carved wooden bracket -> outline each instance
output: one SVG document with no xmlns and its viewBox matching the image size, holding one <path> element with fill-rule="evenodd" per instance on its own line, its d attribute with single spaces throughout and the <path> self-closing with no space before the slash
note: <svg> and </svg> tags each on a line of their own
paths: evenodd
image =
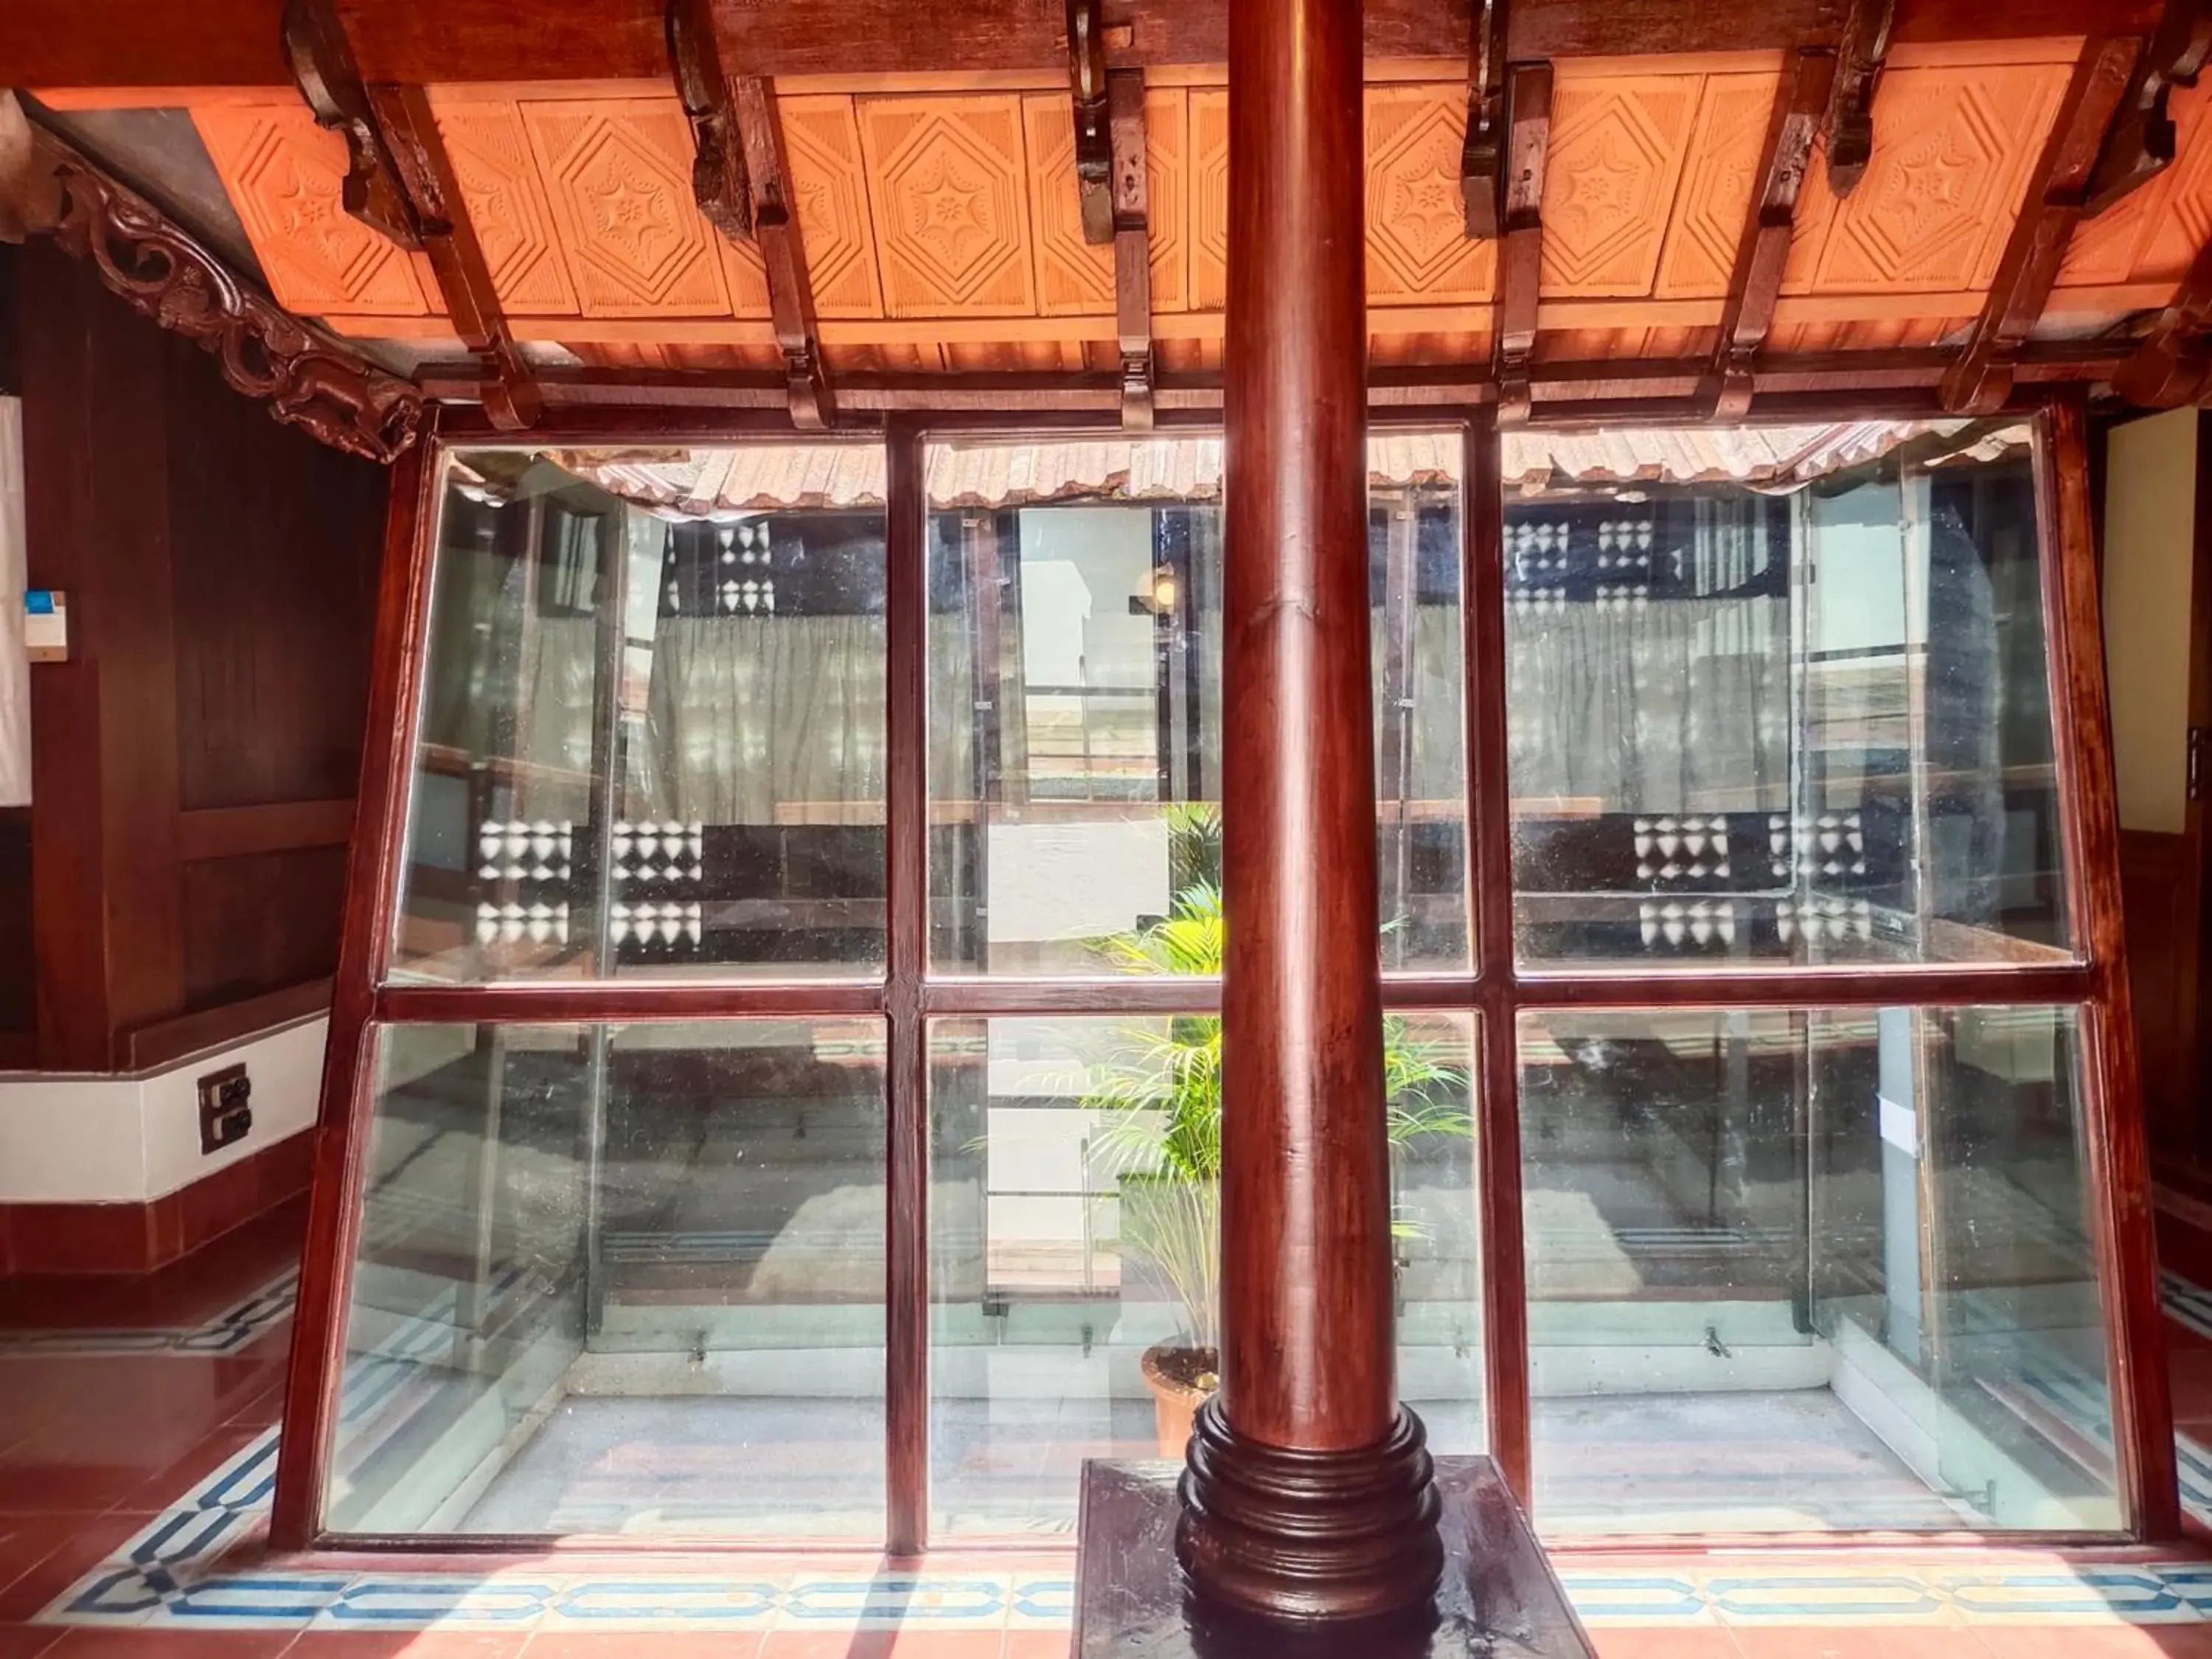
<svg viewBox="0 0 2212 1659">
<path fill-rule="evenodd" d="M 1496 240 L 1502 233 L 1504 168 L 1506 0 L 1474 0 L 1470 23 L 1468 105 L 1461 164 L 1466 234 L 1474 240 Z"/>
<path fill-rule="evenodd" d="M 1498 396 L 1498 419 L 1503 424 L 1518 424 L 1528 420 L 1533 402 L 1530 362 L 1536 337 L 1543 233 L 1540 213 L 1547 161 L 1553 70 L 1549 62 L 1512 64 L 1507 76 L 1507 145 L 1498 281 L 1497 332 L 1494 357 Z"/>
<path fill-rule="evenodd" d="M 2146 47 L 2124 100 L 2123 112 L 2106 142 L 2089 185 L 2085 213 L 2100 213 L 2171 164 L 2177 152 L 2177 132 L 2168 106 L 2173 87 L 2193 88 L 2212 48 L 2212 0 L 2167 0 L 2159 22 Z"/>
<path fill-rule="evenodd" d="M 421 247 L 421 229 L 378 127 L 347 39 L 328 0 L 287 0 L 283 16 L 283 44 L 295 81 L 319 125 L 339 133 L 346 145 L 349 166 L 341 190 L 345 211 L 411 251 Z"/>
<path fill-rule="evenodd" d="M 2012 229 L 1989 295 L 1965 350 L 1942 379 L 1940 396 L 1946 409 L 1985 416 L 2001 408 L 2013 386 L 2019 353 L 2043 313 L 2075 228 L 2082 216 L 2094 168 L 2123 104 L 2140 51 L 2135 38 L 2092 37 L 2086 42 L 2032 178 L 2025 204 Z"/>
<path fill-rule="evenodd" d="M 1838 198 L 1848 195 L 1863 176 L 1871 159 L 1873 143 L 1871 108 L 1893 27 L 1896 0 L 1853 0 L 1844 31 L 1827 125 L 1827 175 L 1830 186 Z"/>
<path fill-rule="evenodd" d="M 1771 113 L 1751 209 L 1739 243 L 1716 349 L 1713 410 L 1719 418 L 1740 419 L 1748 410 L 1753 392 L 1753 362 L 1771 329 L 1794 228 L 1795 214 L 1823 112 L 1828 105 L 1837 67 L 1833 53 L 1818 49 L 1802 49 L 1792 55 Z"/>
<path fill-rule="evenodd" d="M 750 180 L 750 216 L 766 272 L 774 331 L 783 356 L 792 422 L 801 428 L 821 429 L 836 423 L 836 406 L 821 356 L 809 268 L 793 205 L 783 139 L 773 84 L 763 77 L 746 76 L 732 82 L 732 102 L 742 145 L 742 166 Z"/>
<path fill-rule="evenodd" d="M 335 447 L 380 464 L 391 462 L 414 442 L 421 428 L 424 399 L 414 384 L 385 372 L 296 319 L 229 270 L 191 235 L 53 135 L 28 123 L 12 94 L 0 94 L 0 232 L 14 240 L 27 234 L 49 234 L 73 256 L 91 260 L 106 286 L 159 325 L 193 339 L 215 356 L 233 388 L 267 402 L 272 416 Z"/>
<path fill-rule="evenodd" d="M 1084 234 L 1086 242 L 1102 246 L 1115 240 L 1115 206 L 1111 178 L 1114 163 L 1104 24 L 1100 0 L 1066 0 L 1066 24 L 1070 82 L 1074 126 L 1074 153 Z"/>
<path fill-rule="evenodd" d="M 708 0 L 668 0 L 665 19 L 667 44 L 677 92 L 692 131 L 695 152 L 692 182 L 695 198 L 703 216 L 730 240 L 743 240 L 752 233 L 750 195 L 738 118 L 720 58 Z"/>
<path fill-rule="evenodd" d="M 2198 250 L 2178 290 L 2144 341 L 2112 376 L 2113 393 L 2127 402 L 2146 408 L 2166 408 L 2203 400 L 2212 391 L 2212 240 L 2208 240 Z"/>
<path fill-rule="evenodd" d="M 1112 152 L 1112 198 L 1117 335 L 1120 360 L 1122 423 L 1126 428 L 1146 429 L 1153 426 L 1155 377 L 1150 277 L 1149 196 L 1143 71 L 1121 70 L 1109 76 L 1109 126 Z"/>
</svg>

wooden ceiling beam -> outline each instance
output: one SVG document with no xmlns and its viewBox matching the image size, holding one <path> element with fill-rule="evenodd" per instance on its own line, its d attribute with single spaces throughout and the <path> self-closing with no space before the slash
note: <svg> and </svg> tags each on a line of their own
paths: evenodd
<svg viewBox="0 0 2212 1659">
<path fill-rule="evenodd" d="M 340 0 L 339 10 L 366 80 L 417 83 L 664 79 L 667 72 L 665 0 Z M 32 88 L 285 86 L 290 80 L 279 40 L 283 0 L 10 0 L 0 8 L 0 64 L 11 83 Z M 1060 68 L 1066 59 L 1062 8 L 1015 0 L 712 0 L 723 46 L 748 72 L 773 76 Z M 1503 54 L 1509 62 L 1620 54 L 1792 48 L 1837 40 L 1837 0 L 1768 0 L 1748 5 L 1679 5 L 1658 0 L 1515 0 Z M 2162 0 L 1897 0 L 1896 43 L 2105 33 L 2148 35 L 2160 19 Z M 1136 67 L 1225 63 L 1228 0 L 1108 0 L 1107 24 L 1129 34 L 1115 63 Z M 1364 19 L 1370 57 L 1455 57 L 1467 36 L 1467 0 L 1370 0 Z"/>
<path fill-rule="evenodd" d="M 1461 165 L 1461 184 L 1468 237 L 1480 240 L 1497 240 L 1502 232 L 1504 167 L 1505 84 L 1505 44 L 1508 0 L 1474 0 L 1470 15 L 1468 105 Z"/>
<path fill-rule="evenodd" d="M 2089 186 L 2085 215 L 2100 213 L 2172 163 L 2177 152 L 2177 131 L 2168 107 L 2174 87 L 2194 87 L 2212 47 L 2212 0 L 2166 0 L 2164 9 L 2132 77 L 2120 118 L 2108 137 Z"/>
<path fill-rule="evenodd" d="M 1537 335 L 1543 240 L 1541 206 L 1546 178 L 1553 74 L 1549 62 L 1512 64 L 1506 75 L 1505 172 L 1497 268 L 1497 330 L 1494 357 L 1500 422 L 1509 424 L 1527 420 L 1532 403 L 1531 359 Z"/>
<path fill-rule="evenodd" d="M 483 252 L 470 221 L 453 170 L 422 86 L 393 83 L 363 84 L 346 33 L 331 0 L 287 0 L 283 39 L 301 91 L 319 125 L 340 131 L 347 141 L 350 167 L 341 198 L 349 213 L 428 258 L 455 332 L 477 359 L 484 378 L 483 404 L 495 422 L 517 430 L 532 423 L 540 406 L 529 368 L 508 330 Z"/>
<path fill-rule="evenodd" d="M 1115 240 L 1115 211 L 1105 24 L 1101 0 L 1066 0 L 1066 52 L 1073 125 L 1073 155 L 1079 194 L 1080 222 L 1086 243 L 1103 246 Z"/>
<path fill-rule="evenodd" d="M 1765 133 L 1751 204 L 1740 240 L 1719 328 L 1713 368 L 1713 409 L 1721 419 L 1741 419 L 1753 396 L 1753 364 L 1771 328 L 1795 224 L 1795 214 L 1823 114 L 1828 107 L 1837 69 L 1836 54 L 1823 48 L 1800 48 L 1786 63 Z"/>
<path fill-rule="evenodd" d="M 783 357 L 788 402 L 795 427 L 820 430 L 836 422 L 836 404 L 821 352 L 811 275 L 795 206 L 773 83 L 763 77 L 745 76 L 732 83 L 733 102 L 743 149 L 744 169 L 750 180 L 750 217 L 765 270 L 775 337 Z"/>
<path fill-rule="evenodd" d="M 2016 356 L 2044 312 L 2069 240 L 2083 213 L 2096 161 L 2122 106 L 2142 43 L 2131 38 L 2091 37 L 2084 45 L 2033 172 L 1985 303 L 1961 357 L 1942 383 L 1942 398 L 1947 409 L 1983 414 L 1999 407 L 2010 393 Z"/>
<path fill-rule="evenodd" d="M 1119 349 L 1122 421 L 1126 428 L 1142 430 L 1153 425 L 1155 375 L 1152 302 L 1148 177 L 1144 78 L 1141 70 L 1115 70 L 1108 76 L 1112 171 L 1111 192 L 1117 343 Z"/>
<path fill-rule="evenodd" d="M 2114 393 L 2125 401 L 2146 408 L 2167 408 L 2204 400 L 2212 386 L 2212 237 L 2199 247 L 2176 293 L 2134 352 L 2113 372 L 2111 383 Z"/>
<path fill-rule="evenodd" d="M 752 232 L 750 190 L 730 82 L 723 69 L 709 0 L 667 0 L 665 30 L 670 70 L 694 140 L 692 180 L 695 200 L 704 217 L 727 238 L 741 241 Z"/>
<path fill-rule="evenodd" d="M 1838 198 L 1847 196 L 1863 176 L 1871 159 L 1873 145 L 1872 103 L 1895 29 L 1898 0 L 1850 0 L 1840 42 L 1831 106 L 1826 125 L 1828 184 Z"/>
</svg>

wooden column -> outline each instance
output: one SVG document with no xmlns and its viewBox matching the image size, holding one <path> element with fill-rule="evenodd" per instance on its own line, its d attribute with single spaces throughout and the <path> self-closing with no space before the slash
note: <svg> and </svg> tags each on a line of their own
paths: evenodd
<svg viewBox="0 0 2212 1659">
<path fill-rule="evenodd" d="M 1228 460 L 1224 620 L 1224 875 L 1230 930 L 1224 995 L 1223 1388 L 1200 1412 L 1182 1482 L 1178 1553 L 1200 1596 L 1214 1605 L 1278 1619 L 1328 1620 L 1387 1615 L 1429 1603 L 1442 1571 L 1437 1500 L 1420 1423 L 1396 1402 L 1377 922 L 1366 529 L 1361 0 L 1233 0 L 1230 43 L 1229 276 L 1224 371 Z"/>
</svg>

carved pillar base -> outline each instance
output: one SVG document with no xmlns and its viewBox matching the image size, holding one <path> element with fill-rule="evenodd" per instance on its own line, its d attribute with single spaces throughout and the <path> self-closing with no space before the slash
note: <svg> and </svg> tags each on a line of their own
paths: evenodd
<svg viewBox="0 0 2212 1659">
<path fill-rule="evenodd" d="M 1443 1565 L 1439 1498 L 1424 1428 L 1416 1414 L 1401 1406 L 1392 1432 L 1376 1446 L 1343 1452 L 1297 1451 L 1263 1445 L 1236 1433 L 1215 1396 L 1198 1413 L 1179 1490 L 1183 1511 L 1176 1533 L 1176 1553 L 1198 1597 L 1212 1607 L 1267 1620 L 1304 1623 L 1391 1620 L 1425 1615 L 1432 1607 Z"/>
</svg>

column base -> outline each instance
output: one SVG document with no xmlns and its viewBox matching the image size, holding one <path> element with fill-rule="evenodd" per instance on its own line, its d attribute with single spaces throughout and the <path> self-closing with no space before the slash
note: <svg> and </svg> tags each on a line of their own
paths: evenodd
<svg viewBox="0 0 2212 1659">
<path fill-rule="evenodd" d="M 1178 1490 L 1182 1512 L 1176 1534 L 1176 1553 L 1200 1604 L 1234 1614 L 1307 1625 L 1424 1617 L 1432 1607 L 1443 1566 L 1440 1502 L 1421 1420 L 1402 1406 L 1389 1436 L 1373 1446 L 1345 1452 L 1294 1451 L 1266 1445 L 1238 1435 L 1225 1419 L 1217 1395 L 1198 1413 Z"/>
</svg>

